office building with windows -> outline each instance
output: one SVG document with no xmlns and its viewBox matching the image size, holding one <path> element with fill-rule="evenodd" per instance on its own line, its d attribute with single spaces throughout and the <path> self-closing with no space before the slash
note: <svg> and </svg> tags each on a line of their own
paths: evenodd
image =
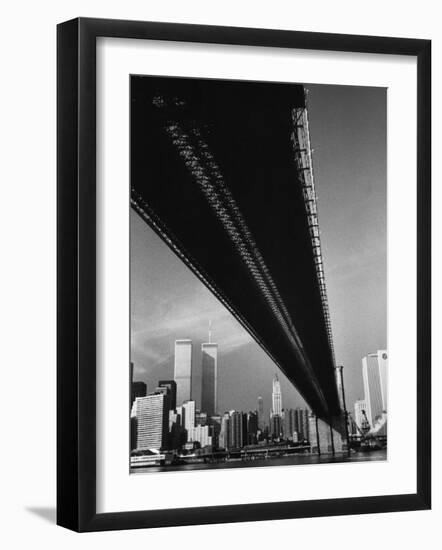
<svg viewBox="0 0 442 550">
<path fill-rule="evenodd" d="M 159 450 L 167 448 L 169 429 L 169 395 L 162 393 L 154 393 L 143 397 L 136 398 L 133 409 L 133 414 L 136 418 L 136 428 L 137 432 L 136 439 L 136 449 L 154 449 Z"/>
<path fill-rule="evenodd" d="M 218 348 L 218 344 L 208 342 L 210 343 L 203 343 L 201 347 L 202 355 L 202 382 L 201 405 L 201 410 L 211 416 L 217 414 L 217 368 Z"/>
<path fill-rule="evenodd" d="M 188 339 L 175 340 L 174 371 L 174 380 L 176 383 L 176 406 L 182 406 L 183 402 L 191 399 L 192 360 L 192 341 Z"/>
<path fill-rule="evenodd" d="M 377 352 L 369 354 L 362 359 L 362 369 L 364 389 L 364 397 L 366 408 L 366 412 L 369 424 L 372 428 L 382 416 L 383 413 L 387 411 L 387 352 L 384 350 L 378 350 Z"/>
<path fill-rule="evenodd" d="M 190 400 L 184 402 L 182 406 L 182 418 L 183 416 L 182 424 L 185 430 L 189 430 L 195 427 L 195 421 L 196 407 L 195 401 Z"/>
</svg>

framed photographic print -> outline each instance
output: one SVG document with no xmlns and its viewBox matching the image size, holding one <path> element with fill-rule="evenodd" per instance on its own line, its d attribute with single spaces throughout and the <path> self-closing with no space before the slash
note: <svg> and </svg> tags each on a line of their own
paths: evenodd
<svg viewBox="0 0 442 550">
<path fill-rule="evenodd" d="M 426 509 L 430 507 L 430 42 L 424 40 L 79 18 L 58 25 L 58 524 L 77 531 L 90 531 Z"/>
</svg>

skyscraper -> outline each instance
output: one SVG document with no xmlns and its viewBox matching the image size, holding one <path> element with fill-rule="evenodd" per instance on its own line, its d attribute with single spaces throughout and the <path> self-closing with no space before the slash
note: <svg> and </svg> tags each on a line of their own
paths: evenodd
<svg viewBox="0 0 442 550">
<path fill-rule="evenodd" d="M 170 409 L 175 411 L 176 407 L 176 400 L 177 386 L 175 381 L 173 380 L 160 380 L 158 383 L 158 387 L 165 387 L 169 389 L 170 391 Z"/>
<path fill-rule="evenodd" d="M 263 399 L 260 395 L 258 398 L 258 429 L 262 431 L 264 430 L 264 410 Z"/>
<path fill-rule="evenodd" d="M 251 411 L 247 413 L 247 444 L 254 444 L 257 442 L 258 420 L 258 415 L 256 411 Z"/>
<path fill-rule="evenodd" d="M 277 374 L 275 374 L 275 378 L 273 380 L 272 403 L 272 411 L 273 415 L 277 415 L 282 416 L 282 401 L 280 383 Z"/>
<path fill-rule="evenodd" d="M 385 350 L 379 350 L 375 353 L 369 354 L 362 359 L 362 369 L 366 409 L 366 413 L 371 427 L 373 427 L 377 419 L 381 417 L 383 412 L 387 410 L 387 354 Z"/>
<path fill-rule="evenodd" d="M 274 439 L 278 439 L 279 440 L 283 435 L 283 420 L 281 415 L 277 414 L 272 414 L 270 418 L 270 434 Z"/>
<path fill-rule="evenodd" d="M 136 381 L 132 383 L 131 394 L 131 405 L 132 405 L 136 398 L 139 397 L 145 397 L 147 393 L 147 386 L 144 382 L 140 381 Z"/>
<path fill-rule="evenodd" d="M 228 449 L 238 449 L 242 447 L 247 444 L 247 416 L 245 413 L 233 410 L 230 413 L 228 444 Z"/>
<path fill-rule="evenodd" d="M 215 415 L 217 412 L 217 366 L 218 344 L 209 342 L 210 343 L 203 343 L 201 347 L 202 353 L 202 382 L 201 405 L 201 410 L 209 416 Z"/>
<path fill-rule="evenodd" d="M 174 374 L 174 379 L 176 383 L 176 405 L 180 406 L 183 402 L 191 399 L 191 385 L 192 363 L 192 341 L 188 339 L 175 340 Z"/>
<path fill-rule="evenodd" d="M 309 413 L 308 409 L 303 409 L 298 406 L 295 410 L 295 429 L 297 432 L 300 440 L 310 440 L 310 436 L 312 435 L 310 428 Z"/>
<path fill-rule="evenodd" d="M 283 426 L 284 438 L 294 440 L 294 433 L 297 433 L 297 438 L 302 439 L 297 428 L 296 417 L 296 413 L 295 409 L 284 409 L 284 419 Z"/>
<path fill-rule="evenodd" d="M 182 406 L 183 416 L 183 427 L 187 430 L 195 427 L 195 414 L 196 410 L 195 405 L 195 401 L 189 400 L 184 402 Z"/>
<path fill-rule="evenodd" d="M 144 397 L 140 397 L 135 400 L 134 406 L 136 418 L 137 433 L 136 442 L 136 448 L 141 449 L 155 449 L 159 450 L 167 447 L 168 434 L 169 430 L 169 395 L 162 393 L 153 393 Z"/>
<path fill-rule="evenodd" d="M 229 430 L 230 422 L 230 414 L 226 412 L 222 417 L 221 419 L 220 426 L 219 443 L 219 447 L 223 449 L 227 449 L 228 447 Z"/>
</svg>

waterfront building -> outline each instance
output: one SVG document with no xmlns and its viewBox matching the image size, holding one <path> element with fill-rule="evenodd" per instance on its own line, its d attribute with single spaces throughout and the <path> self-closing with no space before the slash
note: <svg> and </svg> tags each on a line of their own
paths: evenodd
<svg viewBox="0 0 442 550">
<path fill-rule="evenodd" d="M 178 406 L 182 405 L 184 401 L 189 401 L 191 398 L 191 387 L 192 365 L 192 341 L 189 339 L 181 339 L 175 341 L 174 370 L 174 380 L 176 383 L 176 405 Z"/>
<path fill-rule="evenodd" d="M 147 394 L 147 384 L 141 381 L 134 381 L 136 382 L 132 382 L 131 395 L 131 405 L 132 405 L 137 397 L 145 397 Z"/>
<path fill-rule="evenodd" d="M 157 386 L 156 390 L 155 388 L 155 393 L 161 393 L 168 396 L 169 410 L 170 412 L 172 409 L 173 411 L 171 402 L 172 398 L 171 388 L 170 387 L 165 385 L 166 386 Z"/>
<path fill-rule="evenodd" d="M 295 410 L 295 429 L 297 432 L 300 440 L 310 440 L 311 433 L 310 427 L 310 423 L 309 419 L 310 415 L 309 410 L 298 407 Z"/>
<path fill-rule="evenodd" d="M 265 423 L 264 414 L 264 408 L 263 399 L 260 395 L 258 398 L 258 427 L 261 432 L 264 430 Z"/>
<path fill-rule="evenodd" d="M 272 403 L 272 415 L 277 415 L 282 416 L 282 400 L 280 383 L 277 374 L 275 374 L 275 378 L 273 380 Z"/>
<path fill-rule="evenodd" d="M 219 439 L 221 430 L 221 426 L 222 418 L 220 415 L 213 415 L 208 419 L 208 423 L 212 428 L 212 444 L 214 448 L 218 448 L 219 444 Z"/>
<path fill-rule="evenodd" d="M 366 406 L 366 412 L 369 424 L 372 428 L 381 417 L 383 413 L 387 411 L 387 352 L 384 350 L 378 350 L 377 352 L 369 354 L 362 359 L 362 369 L 364 389 L 364 398 Z"/>
<path fill-rule="evenodd" d="M 283 424 L 283 433 L 285 439 L 293 440 L 294 434 L 295 432 L 297 435 L 296 411 L 295 409 L 284 409 Z"/>
<path fill-rule="evenodd" d="M 195 401 L 190 400 L 184 402 L 182 406 L 183 424 L 184 429 L 188 430 L 195 427 Z"/>
<path fill-rule="evenodd" d="M 229 448 L 228 447 L 228 442 L 230 422 L 230 415 L 227 411 L 222 417 L 221 419 L 221 423 L 219 436 L 219 440 L 218 444 L 220 448 L 225 449 Z"/>
<path fill-rule="evenodd" d="M 137 428 L 136 449 L 155 449 L 159 450 L 167 448 L 169 429 L 169 395 L 155 392 L 144 397 L 137 397 L 134 403 L 134 415 L 136 419 Z"/>
<path fill-rule="evenodd" d="M 239 449 L 247 444 L 247 415 L 242 412 L 232 410 L 230 413 L 229 431 L 228 438 L 228 449 Z"/>
<path fill-rule="evenodd" d="M 196 426 L 192 428 L 188 429 L 187 438 L 187 442 L 198 442 L 202 448 L 203 447 L 212 446 L 212 440 L 211 427 L 207 425 L 203 426 Z"/>
<path fill-rule="evenodd" d="M 170 408 L 171 410 L 175 410 L 177 405 L 176 402 L 177 385 L 175 381 L 176 380 L 160 380 L 158 383 L 158 387 L 165 387 L 169 389 L 170 393 Z"/>
<path fill-rule="evenodd" d="M 203 343 L 201 347 L 202 355 L 202 378 L 201 401 L 201 409 L 210 416 L 217 413 L 217 366 L 218 344 L 208 342 L 210 343 Z"/>
<path fill-rule="evenodd" d="M 279 440 L 283 435 L 283 420 L 282 415 L 276 414 L 272 414 L 270 418 L 270 433 L 272 438 L 275 439 Z"/>
<path fill-rule="evenodd" d="M 169 433 L 170 449 L 179 449 L 182 445 L 186 443 L 186 431 L 183 424 L 183 411 L 182 407 L 179 407 L 175 410 L 169 410 Z"/>
<path fill-rule="evenodd" d="M 257 411 L 251 411 L 247 413 L 247 444 L 253 444 L 257 443 L 258 421 L 258 415 Z"/>
</svg>

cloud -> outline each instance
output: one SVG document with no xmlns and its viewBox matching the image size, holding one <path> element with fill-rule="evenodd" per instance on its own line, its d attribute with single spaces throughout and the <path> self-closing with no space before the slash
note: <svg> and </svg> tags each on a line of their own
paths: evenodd
<svg viewBox="0 0 442 550">
<path fill-rule="evenodd" d="M 164 361 L 173 353 L 174 339 L 189 338 L 197 342 L 208 341 L 208 322 L 212 320 L 212 341 L 216 341 L 219 345 L 220 353 L 229 353 L 248 344 L 254 340 L 226 308 L 199 282 L 200 287 L 186 296 L 180 296 L 173 299 L 165 299 L 161 301 L 158 296 L 149 304 L 148 298 L 142 308 L 138 306 L 132 313 L 132 347 L 133 353 L 144 358 L 145 364 L 156 364 Z"/>
</svg>

